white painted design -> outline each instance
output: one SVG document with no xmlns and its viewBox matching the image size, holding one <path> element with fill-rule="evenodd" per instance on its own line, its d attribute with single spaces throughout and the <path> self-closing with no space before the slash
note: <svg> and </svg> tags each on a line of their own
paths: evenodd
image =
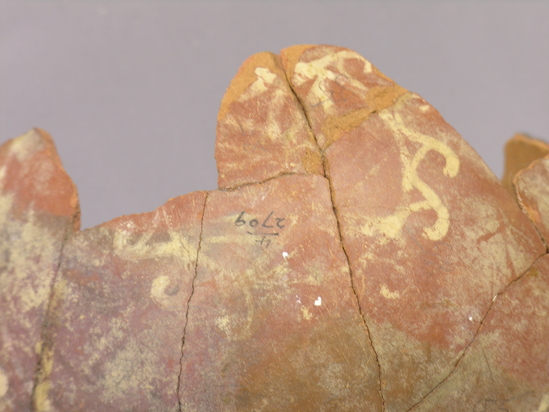
<svg viewBox="0 0 549 412">
<path fill-rule="evenodd" d="M 250 85 L 246 92 L 241 95 L 241 99 L 247 100 L 265 92 L 272 84 L 278 76 L 267 68 L 257 67 L 254 72 L 257 76 L 255 81 Z"/>
<path fill-rule="evenodd" d="M 5 165 L 1 167 L 0 168 L 0 189 L 3 189 L 5 184 L 5 178 L 7 169 Z"/>
<path fill-rule="evenodd" d="M 549 394 L 544 394 L 543 396 L 536 412 L 545 412 L 549 411 Z"/>
<path fill-rule="evenodd" d="M 327 80 L 340 83 L 344 81 L 345 87 L 349 87 L 367 94 L 368 88 L 363 84 L 353 75 L 348 73 L 346 67 L 347 60 L 354 59 L 362 61 L 364 65 L 364 74 L 372 73 L 372 65 L 360 55 L 350 50 L 343 50 L 336 53 L 331 53 L 318 59 L 307 62 L 298 62 L 295 66 L 292 80 L 295 85 L 299 86 L 314 79 L 313 83 L 306 97 L 307 102 L 311 107 L 321 103 L 323 108 L 326 112 L 330 112 L 335 104 L 334 100 L 326 92 L 327 89 L 323 83 Z"/>
<path fill-rule="evenodd" d="M 225 315 L 216 318 L 215 322 L 218 328 L 227 334 L 231 333 L 230 332 L 230 320 L 229 316 Z"/>
<path fill-rule="evenodd" d="M 186 238 L 183 234 L 176 231 L 168 231 L 169 240 L 160 242 L 151 240 L 155 231 L 150 231 L 142 233 L 137 233 L 131 230 L 116 230 L 114 234 L 113 247 L 115 252 L 118 257 L 128 260 L 136 260 L 172 257 L 183 259 L 185 261 L 194 261 L 196 254 L 196 250 L 191 246 Z"/>
<path fill-rule="evenodd" d="M 314 305 L 317 306 L 321 306 L 322 304 L 322 299 L 323 298 L 319 297 L 314 301 Z"/>
<path fill-rule="evenodd" d="M 154 279 L 151 285 L 150 294 L 152 300 L 160 307 L 164 309 L 170 309 L 172 300 L 172 296 L 166 294 L 166 289 L 170 284 L 170 278 L 165 275 L 161 275 Z M 175 307 L 172 309 L 176 309 Z"/>
<path fill-rule="evenodd" d="M 382 296 L 388 299 L 396 299 L 400 298 L 400 293 L 398 292 L 391 292 L 386 285 L 382 284 L 381 287 L 380 292 Z"/>
<path fill-rule="evenodd" d="M 301 306 L 301 311 L 304 319 L 307 320 L 311 320 L 313 315 L 311 314 L 305 306 Z"/>
<path fill-rule="evenodd" d="M 419 191 L 423 197 L 423 200 L 399 206 L 394 214 L 387 216 L 370 218 L 362 228 L 363 233 L 370 236 L 380 233 L 390 238 L 396 238 L 400 233 L 408 217 L 414 212 L 431 209 L 436 213 L 437 219 L 433 225 L 423 229 L 423 236 L 433 241 L 441 240 L 447 234 L 450 224 L 450 216 L 449 211 L 435 191 L 424 182 L 418 175 L 418 167 L 429 151 L 433 150 L 444 156 L 446 163 L 443 169 L 443 175 L 452 178 L 458 174 L 460 163 L 459 159 L 452 149 L 442 142 L 430 136 L 425 135 L 415 130 L 406 127 L 400 114 L 383 111 L 378 114 L 388 127 L 392 129 L 393 135 L 400 150 L 400 158 L 402 166 L 402 189 L 405 194 L 409 193 L 414 189 Z M 411 154 L 406 144 L 408 140 L 422 145 L 415 153 Z"/>
</svg>

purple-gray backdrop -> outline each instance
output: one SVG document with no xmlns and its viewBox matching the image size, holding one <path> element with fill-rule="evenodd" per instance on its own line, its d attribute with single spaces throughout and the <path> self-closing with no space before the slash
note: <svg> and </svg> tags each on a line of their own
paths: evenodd
<svg viewBox="0 0 549 412">
<path fill-rule="evenodd" d="M 293 44 L 333 44 L 353 48 L 404 87 L 422 95 L 469 141 L 499 177 L 502 172 L 504 142 L 518 130 L 549 139 L 549 2 L 545 1 L 314 1 L 43 1 L 0 0 L 0 142 L 16 136 L 37 125 L 53 135 L 66 169 L 78 186 L 81 200 L 83 227 L 89 227 L 120 215 L 152 210 L 169 198 L 195 190 L 216 188 L 216 167 L 213 159 L 216 117 L 222 95 L 243 60 L 251 54 L 266 50 L 275 52 Z"/>
</svg>

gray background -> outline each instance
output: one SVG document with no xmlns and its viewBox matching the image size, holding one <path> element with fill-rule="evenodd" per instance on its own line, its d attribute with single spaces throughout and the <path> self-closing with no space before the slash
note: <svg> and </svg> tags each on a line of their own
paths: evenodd
<svg viewBox="0 0 549 412">
<path fill-rule="evenodd" d="M 83 227 L 89 227 L 121 215 L 152 210 L 170 198 L 196 190 L 216 188 L 214 149 L 216 117 L 222 95 L 243 60 L 251 54 L 266 50 L 275 52 L 293 44 L 334 44 L 354 49 L 404 87 L 422 95 L 469 141 L 499 177 L 503 169 L 503 143 L 517 131 L 549 139 L 549 1 L 364 1 L 360 2 L 218 1 L 0 1 L 0 138 L 2 142 L 37 126 L 53 135 L 66 169 L 79 188 Z"/>
</svg>

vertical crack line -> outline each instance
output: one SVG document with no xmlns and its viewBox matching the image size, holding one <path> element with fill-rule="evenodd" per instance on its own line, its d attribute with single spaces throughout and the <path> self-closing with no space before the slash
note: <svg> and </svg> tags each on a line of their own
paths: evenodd
<svg viewBox="0 0 549 412">
<path fill-rule="evenodd" d="M 189 317 L 190 302 L 194 294 L 195 290 L 195 283 L 198 273 L 198 262 L 202 243 L 204 218 L 209 192 L 206 192 L 202 213 L 200 224 L 200 231 L 198 243 L 194 268 L 194 276 L 191 285 L 191 291 L 186 305 L 185 322 L 183 329 L 183 333 L 181 343 L 180 368 L 177 381 L 177 385 L 176 392 L 178 403 L 178 411 L 182 412 L 182 402 L 180 395 L 181 382 L 183 371 L 184 345 L 185 345 L 186 333 Z"/>
<path fill-rule="evenodd" d="M 323 150 L 320 146 L 317 138 L 314 132 L 307 112 L 304 104 L 295 91 L 288 77 L 288 73 L 284 70 L 286 76 L 286 80 L 307 122 L 308 127 L 314 138 L 321 157 L 323 168 L 324 176 L 328 182 L 331 203 L 336 222 L 340 245 L 345 257 L 349 271 L 351 287 L 353 293 L 355 297 L 361 319 L 367 333 L 368 340 L 372 349 L 379 370 L 378 377 L 378 389 L 382 403 L 382 410 L 385 411 L 386 407 L 382 387 L 382 372 L 378 354 L 374 346 L 371 333 L 367 323 L 365 315 L 362 309 L 357 291 L 355 286 L 353 273 L 349 256 L 344 244 L 343 234 L 337 209 L 335 205 L 335 194 L 329 172 L 329 165 L 325 156 L 325 152 L 327 148 Z"/>
<path fill-rule="evenodd" d="M 326 166 L 324 157 L 324 153 L 320 146 L 316 135 L 313 130 L 308 114 L 303 103 L 293 88 L 289 78 L 288 79 L 288 74 L 283 67 L 283 71 L 285 75 L 286 81 L 290 90 L 294 97 L 298 108 L 304 116 L 307 126 L 311 133 L 315 141 L 315 143 L 319 151 L 321 158 L 323 169 L 323 176 L 327 178 Z"/>
<path fill-rule="evenodd" d="M 70 223 L 68 226 L 61 242 L 57 264 L 55 268 L 51 283 L 45 312 L 42 324 L 40 339 L 40 354 L 35 368 L 33 385 L 31 393 L 29 411 L 35 411 L 35 398 L 37 387 L 41 378 L 49 379 L 49 376 L 40 377 L 43 368 L 43 361 L 48 345 L 47 346 L 49 335 L 49 326 L 53 319 L 53 312 L 55 308 L 53 306 L 55 291 L 55 287 L 59 276 L 59 272 L 63 261 L 65 247 L 71 237 L 77 230 L 75 230 L 76 224 L 80 217 L 80 210 L 78 206 L 71 218 Z"/>
<path fill-rule="evenodd" d="M 335 196 L 331 180 L 329 177 L 328 166 L 323 155 L 322 157 L 326 175 L 328 181 L 333 212 L 335 216 L 341 248 L 345 256 L 349 271 L 351 287 L 353 293 L 355 297 L 361 319 L 366 330 L 369 343 L 374 353 L 375 360 L 379 370 L 378 377 L 378 389 L 382 403 L 382 410 L 385 411 L 386 409 L 385 401 L 382 388 L 382 372 L 381 365 L 379 361 L 379 356 L 375 348 L 370 330 L 366 321 L 365 315 L 360 304 L 360 300 L 355 285 L 353 272 L 349 256 L 344 244 L 344 241 L 337 209 L 335 205 Z"/>
<path fill-rule="evenodd" d="M 464 349 L 452 369 L 445 378 L 441 381 L 430 391 L 426 395 L 410 408 L 407 412 L 411 412 L 414 410 L 430 396 L 453 375 L 473 344 L 477 339 L 482 329 L 486 319 L 492 310 L 494 304 L 498 297 L 503 294 L 516 282 L 523 278 L 526 274 L 532 270 L 532 269 L 541 258 L 547 255 L 547 253 L 536 258 L 534 261 L 521 275 L 514 279 L 495 295 L 478 326 L 473 338 Z"/>
<path fill-rule="evenodd" d="M 516 196 L 517 203 L 520 209 L 525 215 L 532 224 L 542 242 L 545 247 L 545 253 L 549 253 L 549 247 L 547 241 L 542 234 L 538 226 L 528 212 L 523 200 L 520 194 L 517 186 L 515 182 L 516 179 L 513 178 L 512 187 Z"/>
</svg>

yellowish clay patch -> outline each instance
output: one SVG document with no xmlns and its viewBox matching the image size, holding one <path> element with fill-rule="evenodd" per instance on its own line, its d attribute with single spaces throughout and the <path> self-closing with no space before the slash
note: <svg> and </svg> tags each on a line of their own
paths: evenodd
<svg viewBox="0 0 549 412">
<path fill-rule="evenodd" d="M 7 392 L 9 387 L 8 378 L 6 374 L 3 369 L 0 368 L 0 398 L 4 396 Z"/>
<path fill-rule="evenodd" d="M 382 284 L 381 287 L 380 291 L 381 295 L 388 299 L 396 299 L 400 298 L 400 294 L 397 292 L 391 292 L 386 285 Z"/>
</svg>

